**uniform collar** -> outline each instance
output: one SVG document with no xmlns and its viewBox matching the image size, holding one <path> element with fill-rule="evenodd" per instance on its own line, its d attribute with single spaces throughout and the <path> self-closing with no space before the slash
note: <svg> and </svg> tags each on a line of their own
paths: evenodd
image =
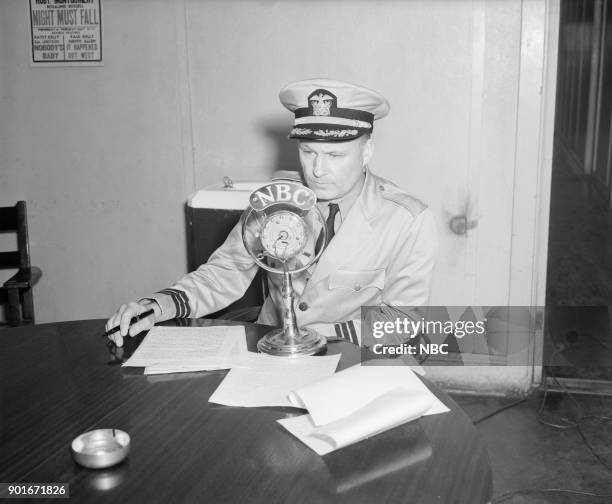
<svg viewBox="0 0 612 504">
<path fill-rule="evenodd" d="M 375 193 L 379 189 L 378 184 L 377 176 L 371 173 L 368 167 L 366 167 L 366 176 L 360 192 L 357 193 L 349 198 L 344 198 L 335 202 L 339 205 L 340 218 L 343 222 L 346 218 L 353 205 L 357 205 L 360 209 L 367 221 L 371 220 L 375 214 L 378 205 L 376 201 Z M 323 201 L 316 203 L 324 216 L 328 215 L 328 201 Z"/>
<path fill-rule="evenodd" d="M 365 184 L 365 180 L 360 191 L 352 194 L 339 200 L 331 201 L 321 201 L 317 203 L 317 205 L 321 211 L 324 216 L 328 216 L 328 208 L 329 204 L 334 203 L 338 204 L 341 222 L 345 220 L 350 210 L 360 197 L 363 191 L 363 187 Z"/>
</svg>

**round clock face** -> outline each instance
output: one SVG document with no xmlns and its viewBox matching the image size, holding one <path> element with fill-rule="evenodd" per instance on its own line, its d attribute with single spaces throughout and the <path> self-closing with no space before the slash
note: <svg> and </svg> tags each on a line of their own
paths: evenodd
<svg viewBox="0 0 612 504">
<path fill-rule="evenodd" d="M 294 257 L 301 252 L 306 244 L 307 238 L 307 232 L 306 227 L 302 219 L 297 215 L 288 211 L 278 211 L 267 217 L 262 226 L 261 231 L 261 243 L 265 250 L 271 255 L 279 259 L 288 259 Z"/>
</svg>

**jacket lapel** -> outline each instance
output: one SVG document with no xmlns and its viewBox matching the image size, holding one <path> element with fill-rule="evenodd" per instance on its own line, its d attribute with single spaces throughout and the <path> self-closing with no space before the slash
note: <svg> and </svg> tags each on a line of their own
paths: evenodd
<svg viewBox="0 0 612 504">
<path fill-rule="evenodd" d="M 349 212 L 346 218 L 316 265 L 311 278 L 304 291 L 308 291 L 309 287 L 325 279 L 334 271 L 338 269 L 338 266 L 346 263 L 355 255 L 363 244 L 371 229 L 369 212 L 364 203 L 370 199 L 368 197 L 373 185 L 372 176 L 370 173 L 364 185 L 364 190 Z"/>
</svg>

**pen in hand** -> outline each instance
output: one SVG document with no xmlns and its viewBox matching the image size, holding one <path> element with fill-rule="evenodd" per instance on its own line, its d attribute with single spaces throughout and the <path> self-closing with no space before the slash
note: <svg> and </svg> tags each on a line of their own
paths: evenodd
<svg viewBox="0 0 612 504">
<path fill-rule="evenodd" d="M 130 326 L 139 321 L 142 320 L 155 313 L 153 309 L 149 309 L 135 317 L 132 317 L 130 321 Z M 120 326 L 116 326 L 112 328 L 105 332 L 103 336 L 107 337 L 119 331 L 120 330 Z"/>
</svg>

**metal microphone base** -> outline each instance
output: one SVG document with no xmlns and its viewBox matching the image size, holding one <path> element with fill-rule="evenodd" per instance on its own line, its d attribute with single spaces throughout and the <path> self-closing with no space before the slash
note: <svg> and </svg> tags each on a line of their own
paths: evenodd
<svg viewBox="0 0 612 504">
<path fill-rule="evenodd" d="M 294 335 L 284 329 L 276 329 L 266 334 L 258 343 L 257 347 L 260 352 L 277 356 L 294 357 L 298 357 L 318 354 L 326 348 L 326 339 L 321 335 L 309 329 L 299 327 Z"/>
</svg>

